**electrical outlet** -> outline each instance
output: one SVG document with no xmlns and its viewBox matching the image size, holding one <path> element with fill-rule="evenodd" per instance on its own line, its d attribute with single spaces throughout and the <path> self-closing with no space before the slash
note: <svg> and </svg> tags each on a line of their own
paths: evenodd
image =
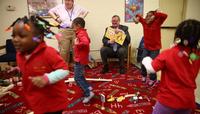
<svg viewBox="0 0 200 114">
<path fill-rule="evenodd" d="M 6 8 L 7 11 L 15 11 L 16 9 L 16 7 L 14 6 L 8 5 Z"/>
</svg>

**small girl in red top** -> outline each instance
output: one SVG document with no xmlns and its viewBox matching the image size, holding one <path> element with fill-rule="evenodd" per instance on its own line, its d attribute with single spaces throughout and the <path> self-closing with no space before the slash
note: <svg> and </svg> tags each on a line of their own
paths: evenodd
<svg viewBox="0 0 200 114">
<path fill-rule="evenodd" d="M 86 31 L 87 30 L 83 28 L 85 27 L 85 22 L 83 18 L 77 17 L 79 18 L 75 18 L 72 23 L 72 26 L 75 31 L 76 35 L 76 37 L 74 45 L 74 59 L 75 63 L 74 68 L 75 77 L 74 77 L 77 84 L 84 92 L 84 98 L 82 102 L 87 104 L 94 95 L 93 91 L 92 93 L 92 88 L 86 80 L 84 76 L 84 66 L 88 64 L 89 60 L 89 54 L 90 48 L 89 43 L 90 45 L 90 39 Z"/>
<path fill-rule="evenodd" d="M 159 53 L 161 48 L 161 26 L 166 19 L 167 18 L 167 14 L 159 12 L 157 10 L 155 11 L 149 11 L 146 16 L 145 19 L 141 16 L 140 15 L 136 15 L 136 17 L 134 21 L 137 23 L 140 22 L 142 24 L 144 33 L 144 48 L 142 54 L 142 58 L 147 57 L 145 56 L 150 56 L 152 59 L 156 57 Z M 146 70 L 142 64 L 141 68 L 142 80 L 144 82 L 146 82 L 146 79 L 147 75 Z M 151 86 L 153 85 L 156 80 L 156 74 L 152 73 L 154 74 L 149 74 L 150 76 L 150 81 L 147 83 Z"/>
<path fill-rule="evenodd" d="M 66 90 L 66 86 L 64 82 L 64 79 L 69 73 L 67 65 L 56 50 L 52 48 L 47 46 L 43 39 L 45 35 L 47 36 L 50 32 L 49 27 L 47 26 L 45 21 L 40 18 L 36 16 L 32 16 L 29 18 L 25 17 L 17 19 L 11 26 L 13 29 L 12 35 L 13 39 L 12 40 L 15 47 L 17 51 L 17 64 L 22 74 L 22 81 L 24 96 L 27 101 L 28 105 L 34 112 L 34 114 L 61 114 L 66 107 L 67 99 Z"/>
<path fill-rule="evenodd" d="M 145 67 L 146 68 L 148 73 L 154 73 L 160 70 L 161 70 L 161 79 L 160 86 L 157 97 L 157 101 L 154 108 L 153 113 L 154 114 L 191 114 L 192 109 L 196 108 L 195 107 L 195 98 L 194 91 L 196 87 L 196 85 L 195 80 L 198 74 L 200 67 L 200 22 L 196 20 L 186 20 L 179 24 L 176 31 L 174 40 L 175 44 L 173 47 L 164 51 L 153 60 L 149 57 L 145 57 L 142 62 L 142 63 Z"/>
</svg>

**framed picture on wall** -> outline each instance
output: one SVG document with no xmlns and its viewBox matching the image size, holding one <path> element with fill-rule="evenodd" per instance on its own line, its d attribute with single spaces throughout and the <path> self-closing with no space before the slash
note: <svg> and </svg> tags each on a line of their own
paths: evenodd
<svg viewBox="0 0 200 114">
<path fill-rule="evenodd" d="M 28 8 L 29 17 L 30 15 L 34 15 L 36 14 L 43 17 L 49 17 L 48 14 L 49 9 L 53 8 L 54 7 L 59 4 L 62 4 L 62 0 L 27 0 Z"/>
<path fill-rule="evenodd" d="M 143 15 L 144 1 L 145 0 L 125 0 L 125 22 L 133 22 L 133 19 L 136 15 L 137 14 Z"/>
</svg>

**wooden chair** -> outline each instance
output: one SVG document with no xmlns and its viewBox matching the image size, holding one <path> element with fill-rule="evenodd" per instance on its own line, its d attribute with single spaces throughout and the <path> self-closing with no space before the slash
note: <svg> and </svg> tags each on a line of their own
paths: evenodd
<svg viewBox="0 0 200 114">
<path fill-rule="evenodd" d="M 5 49 L 5 52 L 7 52 L 3 54 L 1 55 L 0 56 L 0 62 L 8 62 L 9 65 L 10 63 L 11 62 L 15 62 L 16 60 L 16 51 L 11 39 L 7 39 L 6 42 L 6 44 L 2 46 L 0 46 L 0 50 Z"/>
<path fill-rule="evenodd" d="M 132 57 L 133 62 L 137 67 L 141 68 L 141 63 L 143 56 L 142 58 L 142 54 L 144 49 L 144 41 L 143 37 L 142 37 L 140 42 L 138 48 L 134 47 L 132 47 L 132 55 L 133 59 Z"/>
<path fill-rule="evenodd" d="M 127 69 L 129 69 L 130 62 L 131 56 L 131 44 L 129 44 L 128 47 L 127 60 Z"/>
<path fill-rule="evenodd" d="M 126 62 L 127 66 L 127 69 L 129 69 L 131 56 L 131 44 L 129 44 L 128 47 L 127 55 L 125 60 L 127 63 Z M 108 61 L 118 61 L 118 58 L 114 57 L 110 57 L 112 58 L 108 58 Z"/>
</svg>

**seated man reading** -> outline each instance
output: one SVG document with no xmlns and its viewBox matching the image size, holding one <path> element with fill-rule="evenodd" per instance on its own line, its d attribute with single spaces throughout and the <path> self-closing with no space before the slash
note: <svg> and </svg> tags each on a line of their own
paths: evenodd
<svg viewBox="0 0 200 114">
<path fill-rule="evenodd" d="M 100 51 L 102 61 L 104 66 L 101 72 L 103 74 L 108 72 L 109 70 L 108 61 L 107 63 L 107 58 L 111 57 L 115 57 L 119 58 L 119 72 L 120 74 L 124 74 L 125 72 L 124 64 L 124 60 L 127 54 L 128 46 L 130 42 L 130 36 L 128 31 L 128 27 L 123 25 L 120 25 L 120 17 L 118 15 L 114 15 L 112 18 L 112 26 L 106 28 L 104 36 L 102 40 L 103 44 L 103 46 Z"/>
</svg>

